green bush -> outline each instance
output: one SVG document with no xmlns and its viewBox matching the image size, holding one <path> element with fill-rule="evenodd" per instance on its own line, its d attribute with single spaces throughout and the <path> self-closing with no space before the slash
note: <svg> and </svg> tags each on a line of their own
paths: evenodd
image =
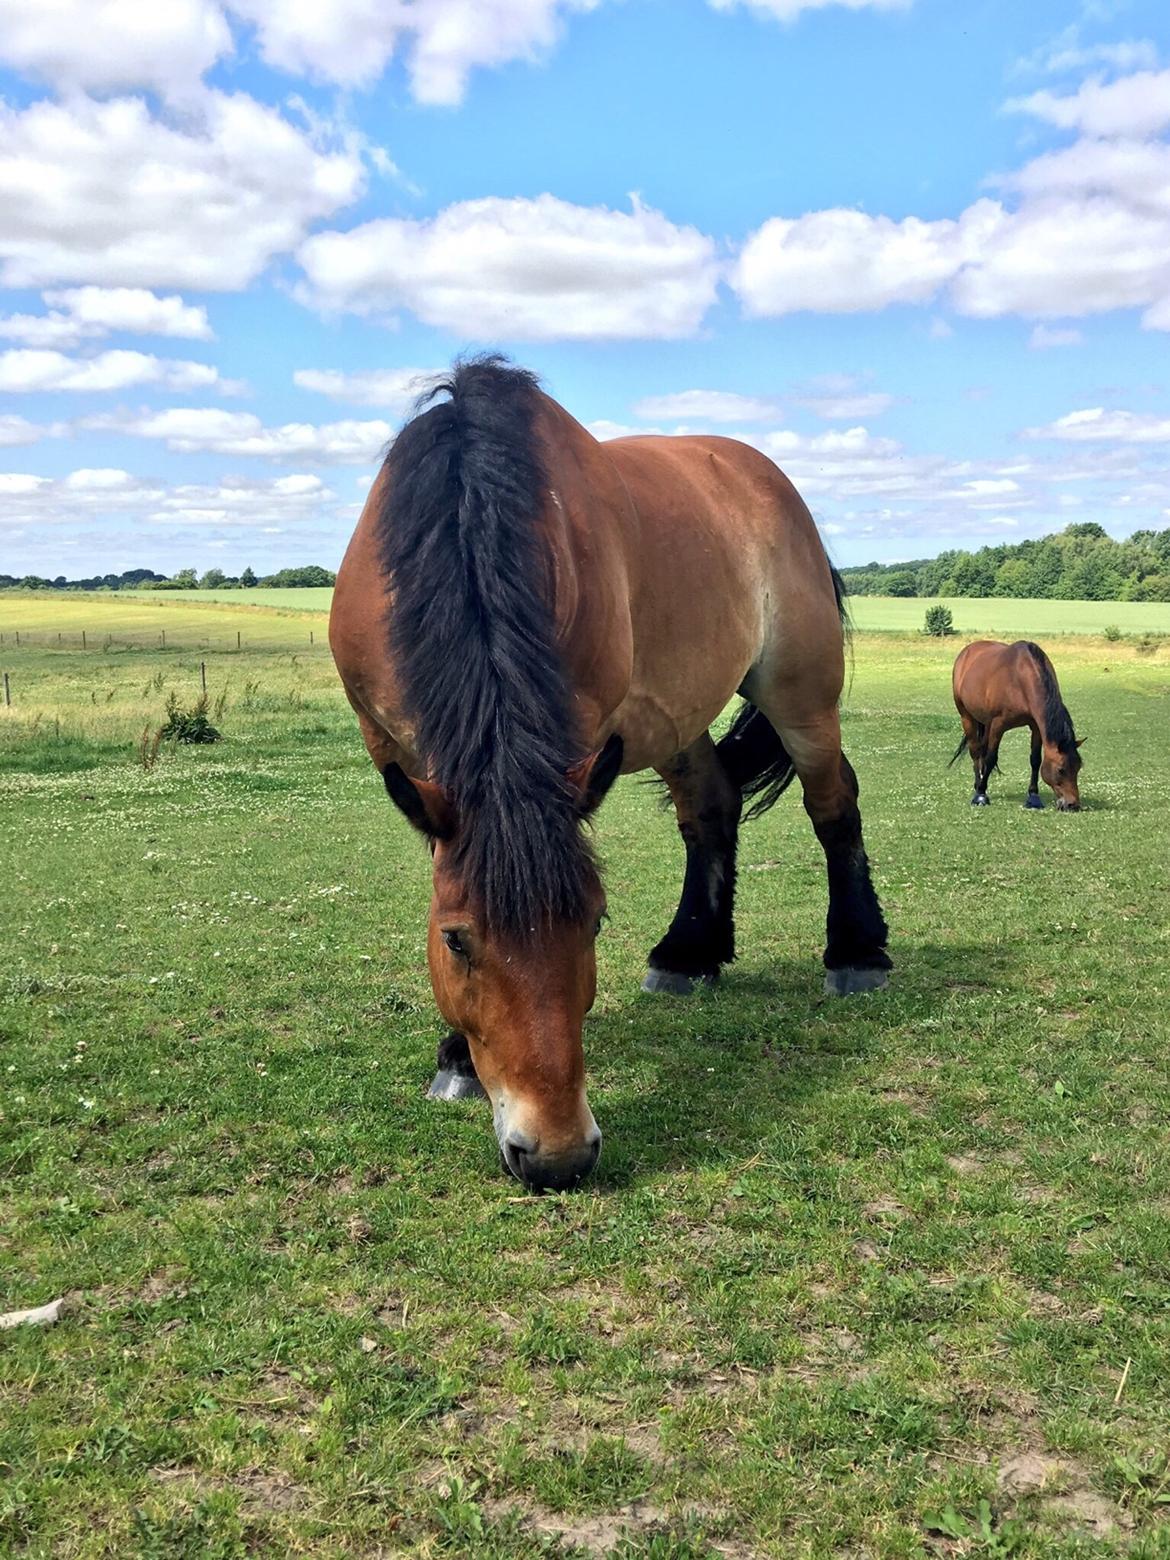
<svg viewBox="0 0 1170 1560">
<path fill-rule="evenodd" d="M 1122 631 L 1119 626 L 1111 624 L 1105 626 L 1102 632 L 1105 639 L 1110 642 L 1118 642 L 1123 636 Z"/>
<path fill-rule="evenodd" d="M 161 730 L 161 738 L 187 744 L 201 744 L 212 743 L 222 740 L 221 734 L 208 718 L 208 696 L 204 692 L 190 709 L 185 709 L 180 705 L 176 694 L 172 692 L 168 697 L 166 708 L 167 719 Z"/>
<path fill-rule="evenodd" d="M 937 637 L 944 637 L 954 633 L 953 617 L 950 609 L 942 605 L 936 605 L 926 609 L 923 632 L 929 635 Z"/>
</svg>

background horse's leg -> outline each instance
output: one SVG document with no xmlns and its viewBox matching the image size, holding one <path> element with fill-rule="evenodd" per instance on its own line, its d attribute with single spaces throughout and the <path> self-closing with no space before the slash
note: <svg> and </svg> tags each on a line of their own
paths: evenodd
<svg viewBox="0 0 1170 1560">
<path fill-rule="evenodd" d="M 1042 742 L 1038 732 L 1033 731 L 1032 735 L 1030 761 L 1031 765 L 1030 783 L 1025 803 L 1025 808 L 1036 809 L 1041 809 L 1044 805 L 1038 791 L 1039 772 L 1042 759 Z"/>
<path fill-rule="evenodd" d="M 707 733 L 659 771 L 670 792 L 687 855 L 682 897 L 668 933 L 651 951 L 643 990 L 689 995 L 697 982 L 717 979 L 721 965 L 734 959 L 733 911 L 737 828 L 742 804 L 739 789 L 730 780 Z"/>
<path fill-rule="evenodd" d="M 829 886 L 825 991 L 831 995 L 846 995 L 886 985 L 892 962 L 886 950 L 887 928 L 872 881 L 863 842 L 856 774 L 841 749 L 839 719 L 835 708 L 817 721 L 797 727 L 780 726 L 780 737 L 793 760 L 804 791 L 804 805 L 825 854 Z"/>
<path fill-rule="evenodd" d="M 476 1075 L 467 1040 L 463 1035 L 452 1032 L 438 1046 L 436 1074 L 427 1092 L 428 1097 L 449 1100 L 468 1098 L 485 1098 L 486 1094 Z"/>
</svg>

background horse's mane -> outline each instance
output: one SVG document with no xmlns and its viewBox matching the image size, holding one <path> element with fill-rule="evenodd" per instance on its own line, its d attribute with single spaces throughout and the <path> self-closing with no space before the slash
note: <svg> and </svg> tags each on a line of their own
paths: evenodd
<svg viewBox="0 0 1170 1560">
<path fill-rule="evenodd" d="M 1068 757 L 1075 757 L 1077 750 L 1075 734 L 1070 714 L 1063 702 L 1054 670 L 1048 657 L 1039 645 L 1030 641 L 1021 641 L 1022 646 L 1029 654 L 1040 672 L 1044 696 L 1044 732 L 1046 739 L 1056 745 L 1060 752 Z"/>
<path fill-rule="evenodd" d="M 535 376 L 492 354 L 460 361 L 422 396 L 386 456 L 387 481 L 377 527 L 381 559 L 394 595 L 389 644 L 422 760 L 454 799 L 461 823 L 454 845 L 457 869 L 492 927 L 528 937 L 551 919 L 582 919 L 596 871 L 566 771 L 583 756 L 574 736 L 568 682 L 555 646 L 550 567 L 540 548 L 536 525 L 548 486 L 533 423 L 540 393 Z"/>
</svg>

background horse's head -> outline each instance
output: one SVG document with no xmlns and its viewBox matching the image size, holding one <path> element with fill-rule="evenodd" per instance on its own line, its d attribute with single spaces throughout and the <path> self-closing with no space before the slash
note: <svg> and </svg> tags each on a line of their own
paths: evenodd
<svg viewBox="0 0 1170 1560">
<path fill-rule="evenodd" d="M 535 1190 L 570 1187 L 594 1168 L 602 1137 L 586 1099 L 582 1026 L 596 993 L 595 941 L 605 909 L 604 888 L 584 840 L 577 839 L 575 889 L 567 901 L 552 891 L 549 904 L 518 918 L 501 912 L 467 868 L 494 850 L 504 856 L 510 846 L 502 828 L 499 838 L 482 838 L 485 817 L 465 810 L 440 785 L 408 777 L 397 764 L 385 770 L 386 789 L 410 821 L 430 839 L 433 861 L 433 892 L 428 925 L 428 958 L 435 1000 L 445 1020 L 468 1041 L 477 1076 L 490 1099 L 502 1159 L 513 1175 Z M 618 774 L 622 756 L 621 738 L 613 735 L 601 751 L 570 771 L 565 783 L 573 800 L 572 828 L 578 836 L 581 823 L 595 810 Z M 476 850 L 467 849 L 470 831 L 480 832 Z"/>
<path fill-rule="evenodd" d="M 1079 749 L 1084 739 L 1072 739 L 1062 744 L 1049 740 L 1044 742 L 1040 773 L 1045 782 L 1054 792 L 1058 809 L 1068 811 L 1080 811 L 1080 800 L 1078 778 L 1082 765 Z"/>
</svg>

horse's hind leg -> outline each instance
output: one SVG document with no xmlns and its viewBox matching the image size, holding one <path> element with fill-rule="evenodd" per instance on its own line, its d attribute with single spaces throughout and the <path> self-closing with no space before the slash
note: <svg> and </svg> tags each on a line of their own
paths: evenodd
<svg viewBox="0 0 1170 1560">
<path fill-rule="evenodd" d="M 799 726 L 779 725 L 779 735 L 792 759 L 803 788 L 804 805 L 826 857 L 829 897 L 825 967 L 825 992 L 831 995 L 847 995 L 885 985 L 892 962 L 886 950 L 887 928 L 872 881 L 863 842 L 857 776 L 841 748 L 839 719 L 835 708 L 817 720 Z"/>
<path fill-rule="evenodd" d="M 988 806 L 990 801 L 987 792 L 990 775 L 997 768 L 999 747 L 1004 731 L 1003 722 L 997 719 L 992 721 L 985 727 L 980 727 L 980 744 L 973 752 L 975 768 L 975 789 L 971 805 Z"/>
<path fill-rule="evenodd" d="M 742 803 L 739 791 L 728 776 L 707 733 L 659 771 L 670 792 L 686 851 L 684 884 L 679 905 L 667 935 L 651 950 L 643 990 L 688 995 L 698 981 L 715 981 L 722 965 L 734 959 L 733 911 L 737 830 Z"/>
</svg>

